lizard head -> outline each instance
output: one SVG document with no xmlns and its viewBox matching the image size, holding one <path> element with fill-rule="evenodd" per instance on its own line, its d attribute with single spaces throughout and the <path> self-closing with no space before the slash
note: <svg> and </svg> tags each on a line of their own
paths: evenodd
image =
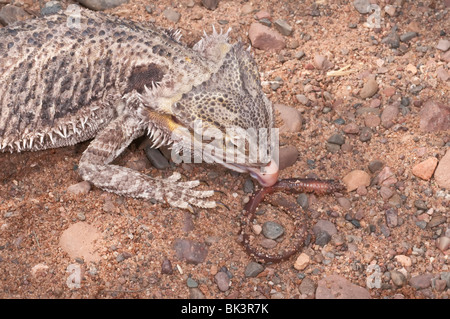
<svg viewBox="0 0 450 319">
<path fill-rule="evenodd" d="M 182 148 L 184 153 L 188 146 L 195 160 L 198 154 L 204 162 L 216 162 L 238 172 L 247 172 L 257 179 L 262 186 L 272 186 L 278 179 L 278 137 L 274 128 L 274 117 L 271 103 L 264 94 L 262 90 L 257 66 L 249 51 L 244 49 L 241 43 L 227 46 L 228 51 L 224 53 L 220 68 L 210 78 L 183 95 L 180 100 L 172 105 L 172 115 L 184 130 L 179 130 L 178 143 L 175 143 L 173 150 L 177 153 Z M 180 136 L 184 137 L 185 142 L 181 142 Z"/>
</svg>

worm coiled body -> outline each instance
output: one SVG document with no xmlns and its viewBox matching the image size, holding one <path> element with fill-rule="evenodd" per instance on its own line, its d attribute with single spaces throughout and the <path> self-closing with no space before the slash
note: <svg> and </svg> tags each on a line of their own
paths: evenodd
<svg viewBox="0 0 450 319">
<path fill-rule="evenodd" d="M 277 192 L 308 193 L 313 193 L 317 195 L 326 195 L 343 190 L 344 186 L 338 182 L 331 180 L 322 180 L 307 178 L 303 179 L 299 178 L 282 179 L 272 186 L 261 189 L 252 195 L 249 201 L 244 208 L 244 216 L 247 219 L 241 223 L 241 231 L 243 238 L 242 243 L 248 254 L 257 259 L 267 262 L 280 262 L 288 259 L 303 248 L 305 240 L 307 239 L 308 231 L 305 223 L 303 223 L 300 214 L 290 214 L 294 220 L 295 232 L 293 237 L 294 241 L 293 248 L 289 249 L 278 254 L 267 254 L 257 250 L 250 242 L 250 235 L 245 232 L 245 227 L 252 224 L 256 217 L 255 213 L 258 206 L 264 199 L 266 195 Z"/>
</svg>

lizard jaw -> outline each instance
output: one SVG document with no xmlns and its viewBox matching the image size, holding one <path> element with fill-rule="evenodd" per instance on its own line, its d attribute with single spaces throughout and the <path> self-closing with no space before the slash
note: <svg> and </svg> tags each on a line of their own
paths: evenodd
<svg viewBox="0 0 450 319">
<path fill-rule="evenodd" d="M 265 187 L 269 187 L 273 185 L 277 182 L 279 173 L 279 169 L 277 164 L 273 159 L 267 166 L 259 168 L 247 168 L 247 169 L 250 173 L 251 177 L 257 179 L 261 186 Z"/>
<path fill-rule="evenodd" d="M 257 167 L 248 167 L 243 165 L 223 163 L 221 164 L 226 167 L 241 173 L 246 173 L 244 172 L 250 173 L 250 176 L 258 181 L 261 186 L 265 187 L 269 187 L 273 185 L 277 182 L 279 173 L 279 169 L 276 161 L 272 160 L 267 166 Z"/>
</svg>

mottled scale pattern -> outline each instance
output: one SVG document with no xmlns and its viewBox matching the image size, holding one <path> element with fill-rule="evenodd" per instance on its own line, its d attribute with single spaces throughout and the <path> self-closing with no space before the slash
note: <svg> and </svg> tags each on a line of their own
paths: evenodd
<svg viewBox="0 0 450 319">
<path fill-rule="evenodd" d="M 251 55 L 238 44 L 228 44 L 228 34 L 213 32 L 211 36 L 205 35 L 192 49 L 181 43 L 179 31 L 162 29 L 146 23 L 137 23 L 72 5 L 69 11 L 16 23 L 0 29 L 0 152 L 32 151 L 65 146 L 94 138 L 80 160 L 79 171 L 82 178 L 107 191 L 135 197 L 165 200 L 175 207 L 188 208 L 192 205 L 214 208 L 216 202 L 203 200 L 214 192 L 193 190 L 199 182 L 180 182 L 177 174 L 171 179 L 159 180 L 110 163 L 136 138 L 147 133 L 156 147 L 173 144 L 172 133 L 177 128 L 192 129 L 194 121 L 201 119 L 208 125 L 224 130 L 228 126 L 236 125 L 246 128 L 273 127 L 272 106 L 262 92 L 256 65 Z"/>
</svg>

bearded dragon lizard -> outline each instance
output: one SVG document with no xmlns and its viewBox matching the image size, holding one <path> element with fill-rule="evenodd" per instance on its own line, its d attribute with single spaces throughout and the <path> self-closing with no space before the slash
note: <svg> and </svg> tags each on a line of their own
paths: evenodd
<svg viewBox="0 0 450 319">
<path fill-rule="evenodd" d="M 274 124 L 272 105 L 262 91 L 257 66 L 251 55 L 240 43 L 228 44 L 228 33 L 216 32 L 205 36 L 191 48 L 181 43 L 179 32 L 158 28 L 149 24 L 132 22 L 102 13 L 74 7 L 61 13 L 16 23 L 0 29 L 0 152 L 34 151 L 67 146 L 93 139 L 81 157 L 78 171 L 83 179 L 106 191 L 137 198 L 164 200 L 174 207 L 187 208 L 194 206 L 209 208 L 216 206 L 217 202 L 207 199 L 215 192 L 194 189 L 200 181 L 179 182 L 180 174 L 175 173 L 168 179 L 154 178 L 111 163 L 134 139 L 147 134 L 156 148 L 181 142 L 174 140 L 174 131 L 182 131 L 192 141 L 195 137 L 193 129 L 195 121 L 202 120 L 204 128 L 213 128 L 223 132 L 227 141 L 233 145 L 233 139 L 226 135 L 226 127 L 255 128 L 272 128 Z M 246 160 L 239 164 L 222 162 L 226 167 L 241 172 L 248 172 L 264 186 L 271 186 L 277 181 L 278 169 L 276 161 L 252 163 L 248 160 L 249 154 L 244 154 Z M 203 148 L 206 143 L 193 143 L 196 148 Z"/>
</svg>

